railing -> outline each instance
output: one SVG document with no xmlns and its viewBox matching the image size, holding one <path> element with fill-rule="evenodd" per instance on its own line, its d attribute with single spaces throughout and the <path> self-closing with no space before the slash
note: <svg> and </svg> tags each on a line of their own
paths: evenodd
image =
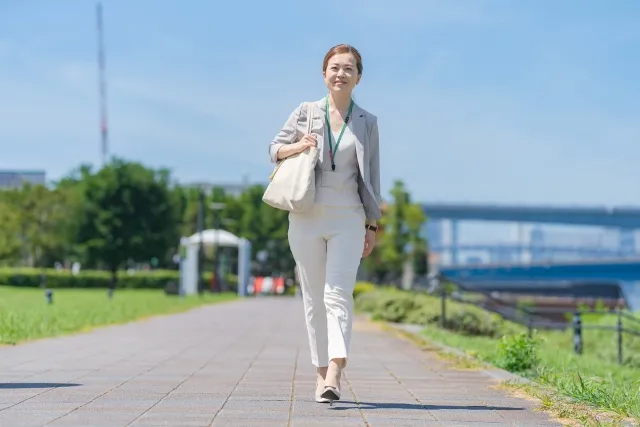
<svg viewBox="0 0 640 427">
<path fill-rule="evenodd" d="M 533 329 L 565 330 L 571 326 L 573 330 L 573 347 L 576 354 L 583 355 L 583 329 L 595 329 L 616 331 L 617 337 L 617 360 L 619 364 L 623 365 L 623 346 L 624 334 L 640 337 L 640 329 L 625 327 L 624 320 L 631 322 L 635 326 L 640 326 L 640 319 L 619 308 L 606 310 L 600 309 L 571 309 L 540 307 L 539 308 L 522 306 L 505 301 L 492 295 L 492 291 L 485 289 L 479 289 L 449 280 L 443 277 L 436 278 L 437 285 L 431 287 L 431 291 L 438 289 L 441 299 L 441 313 L 440 320 L 442 329 L 446 329 L 447 315 L 447 300 L 450 299 L 459 303 L 471 305 L 500 315 L 503 319 L 512 321 L 527 327 L 529 337 L 533 337 Z M 584 314 L 617 315 L 617 321 L 616 326 L 587 324 L 583 324 L 583 318 Z M 483 297 L 482 301 L 464 298 L 459 292 L 451 292 L 447 291 L 447 285 L 452 285 L 462 291 L 477 294 Z M 572 321 L 568 320 L 561 322 L 544 319 L 543 314 L 553 314 L 565 316 L 572 315 Z M 503 308 L 503 309 L 487 304 L 487 300 Z"/>
<path fill-rule="evenodd" d="M 623 337 L 625 333 L 635 336 L 640 337 L 640 331 L 633 329 L 625 328 L 623 319 L 626 319 L 635 324 L 640 325 L 640 320 L 628 313 L 623 311 L 619 308 L 610 310 L 588 309 L 577 309 L 572 312 L 573 316 L 572 322 L 574 350 L 576 354 L 583 354 L 583 337 L 582 333 L 584 329 L 595 329 L 616 331 L 617 335 L 617 351 L 619 364 L 623 364 Z M 583 324 L 582 317 L 585 314 L 590 314 L 613 315 L 617 316 L 617 322 L 615 326 L 587 324 Z M 550 308 L 535 308 L 533 309 L 525 307 L 524 309 L 532 314 L 536 313 L 565 314 L 570 314 L 565 310 Z M 532 335 L 532 327 L 529 327 L 529 334 Z"/>
</svg>

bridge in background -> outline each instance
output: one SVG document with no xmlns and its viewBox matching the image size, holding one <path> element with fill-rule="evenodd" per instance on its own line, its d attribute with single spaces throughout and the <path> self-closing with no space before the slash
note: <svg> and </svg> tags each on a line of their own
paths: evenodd
<svg viewBox="0 0 640 427">
<path fill-rule="evenodd" d="M 439 269 L 441 276 L 446 279 L 465 284 L 473 288 L 511 293 L 535 293 L 536 288 L 543 291 L 546 296 L 557 294 L 562 294 L 565 289 L 572 293 L 571 287 L 581 287 L 584 295 L 594 298 L 599 296 L 604 297 L 611 287 L 618 287 L 628 307 L 634 311 L 640 311 L 640 258 L 634 259 L 563 263 L 546 263 L 523 265 L 446 266 Z M 588 292 L 584 292 L 584 287 L 593 289 Z"/>
<path fill-rule="evenodd" d="M 587 225 L 603 227 L 634 229 L 640 228 L 640 208 L 627 207 L 557 207 L 473 204 L 452 204 L 429 203 L 423 204 L 423 208 L 430 219 L 473 220 L 512 222 L 545 223 L 575 225 Z"/>
<path fill-rule="evenodd" d="M 635 230 L 640 228 L 640 208 L 571 207 L 518 206 L 478 204 L 450 204 L 428 203 L 422 206 L 429 219 L 426 232 L 432 250 L 441 254 L 445 264 L 458 265 L 460 261 L 459 255 L 461 250 L 483 250 L 495 255 L 492 259 L 506 262 L 521 261 L 543 261 L 549 254 L 556 253 L 577 254 L 584 258 L 632 257 L 637 255 Z M 519 224 L 529 223 L 535 225 L 531 231 L 527 243 L 519 242 L 515 244 L 503 243 L 478 245 L 460 244 L 459 225 L 461 221 L 509 222 Z M 615 230 L 618 234 L 617 248 L 609 248 L 599 245 L 551 244 L 545 241 L 545 232 L 540 228 L 542 224 L 577 226 L 586 226 Z"/>
<path fill-rule="evenodd" d="M 441 254 L 438 270 L 443 277 L 477 287 L 509 289 L 516 292 L 518 287 L 529 289 L 537 287 L 549 289 L 563 287 L 570 283 L 592 286 L 596 295 L 596 288 L 604 288 L 604 284 L 614 284 L 620 288 L 628 305 L 634 310 L 640 310 L 640 257 L 636 249 L 636 230 L 640 228 L 640 208 L 616 208 L 546 207 L 457 204 L 424 204 L 423 208 L 429 220 L 426 231 L 431 251 Z M 522 223 L 534 224 L 527 243 L 460 244 L 459 225 L 461 221 L 478 221 Z M 539 224 L 583 226 L 612 230 L 617 232 L 618 242 L 614 248 L 595 245 L 549 244 Z M 485 265 L 472 258 L 465 264 L 460 262 L 459 252 L 472 250 L 489 252 L 497 256 L 498 264 Z M 578 255 L 583 259 L 563 262 L 545 261 L 545 257 L 556 252 Z"/>
</svg>

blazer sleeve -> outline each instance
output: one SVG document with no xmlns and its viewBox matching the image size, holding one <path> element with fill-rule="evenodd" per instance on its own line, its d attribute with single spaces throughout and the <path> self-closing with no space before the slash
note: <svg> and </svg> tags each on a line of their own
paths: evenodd
<svg viewBox="0 0 640 427">
<path fill-rule="evenodd" d="M 375 117 L 371 126 L 369 138 L 370 144 L 370 179 L 374 192 L 375 197 L 379 205 L 383 202 L 382 201 L 380 186 L 380 160 L 379 137 L 378 122 L 377 117 Z"/>
<path fill-rule="evenodd" d="M 290 115 L 283 126 L 269 145 L 269 152 L 272 163 L 277 163 L 277 154 L 282 145 L 294 143 L 297 141 L 297 124 L 300 119 L 302 107 L 305 103 L 301 103 Z"/>
</svg>

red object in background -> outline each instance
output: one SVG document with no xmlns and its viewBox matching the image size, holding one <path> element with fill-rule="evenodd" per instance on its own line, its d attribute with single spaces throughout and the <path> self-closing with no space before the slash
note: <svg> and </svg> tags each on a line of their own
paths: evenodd
<svg viewBox="0 0 640 427">
<path fill-rule="evenodd" d="M 255 295 L 267 293 L 270 294 L 284 294 L 286 287 L 286 279 L 280 276 L 276 277 L 266 276 L 268 277 L 261 276 L 257 276 L 253 278 L 253 288 L 252 293 Z"/>
<path fill-rule="evenodd" d="M 284 293 L 285 287 L 285 281 L 283 277 L 277 277 L 275 278 L 274 279 L 274 289 L 275 293 L 280 294 Z"/>
<path fill-rule="evenodd" d="M 256 277 L 254 281 L 254 294 L 258 294 L 262 292 L 263 277 Z"/>
</svg>

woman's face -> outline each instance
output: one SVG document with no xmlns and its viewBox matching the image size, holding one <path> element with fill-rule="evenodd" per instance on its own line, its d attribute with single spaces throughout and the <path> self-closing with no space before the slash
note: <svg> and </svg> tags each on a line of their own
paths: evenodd
<svg viewBox="0 0 640 427">
<path fill-rule="evenodd" d="M 344 53 L 340 54 L 337 54 L 330 58 L 326 69 L 323 73 L 326 86 L 330 91 L 337 92 L 351 92 L 359 82 L 361 76 L 358 75 L 356 59 L 352 53 Z"/>
</svg>

